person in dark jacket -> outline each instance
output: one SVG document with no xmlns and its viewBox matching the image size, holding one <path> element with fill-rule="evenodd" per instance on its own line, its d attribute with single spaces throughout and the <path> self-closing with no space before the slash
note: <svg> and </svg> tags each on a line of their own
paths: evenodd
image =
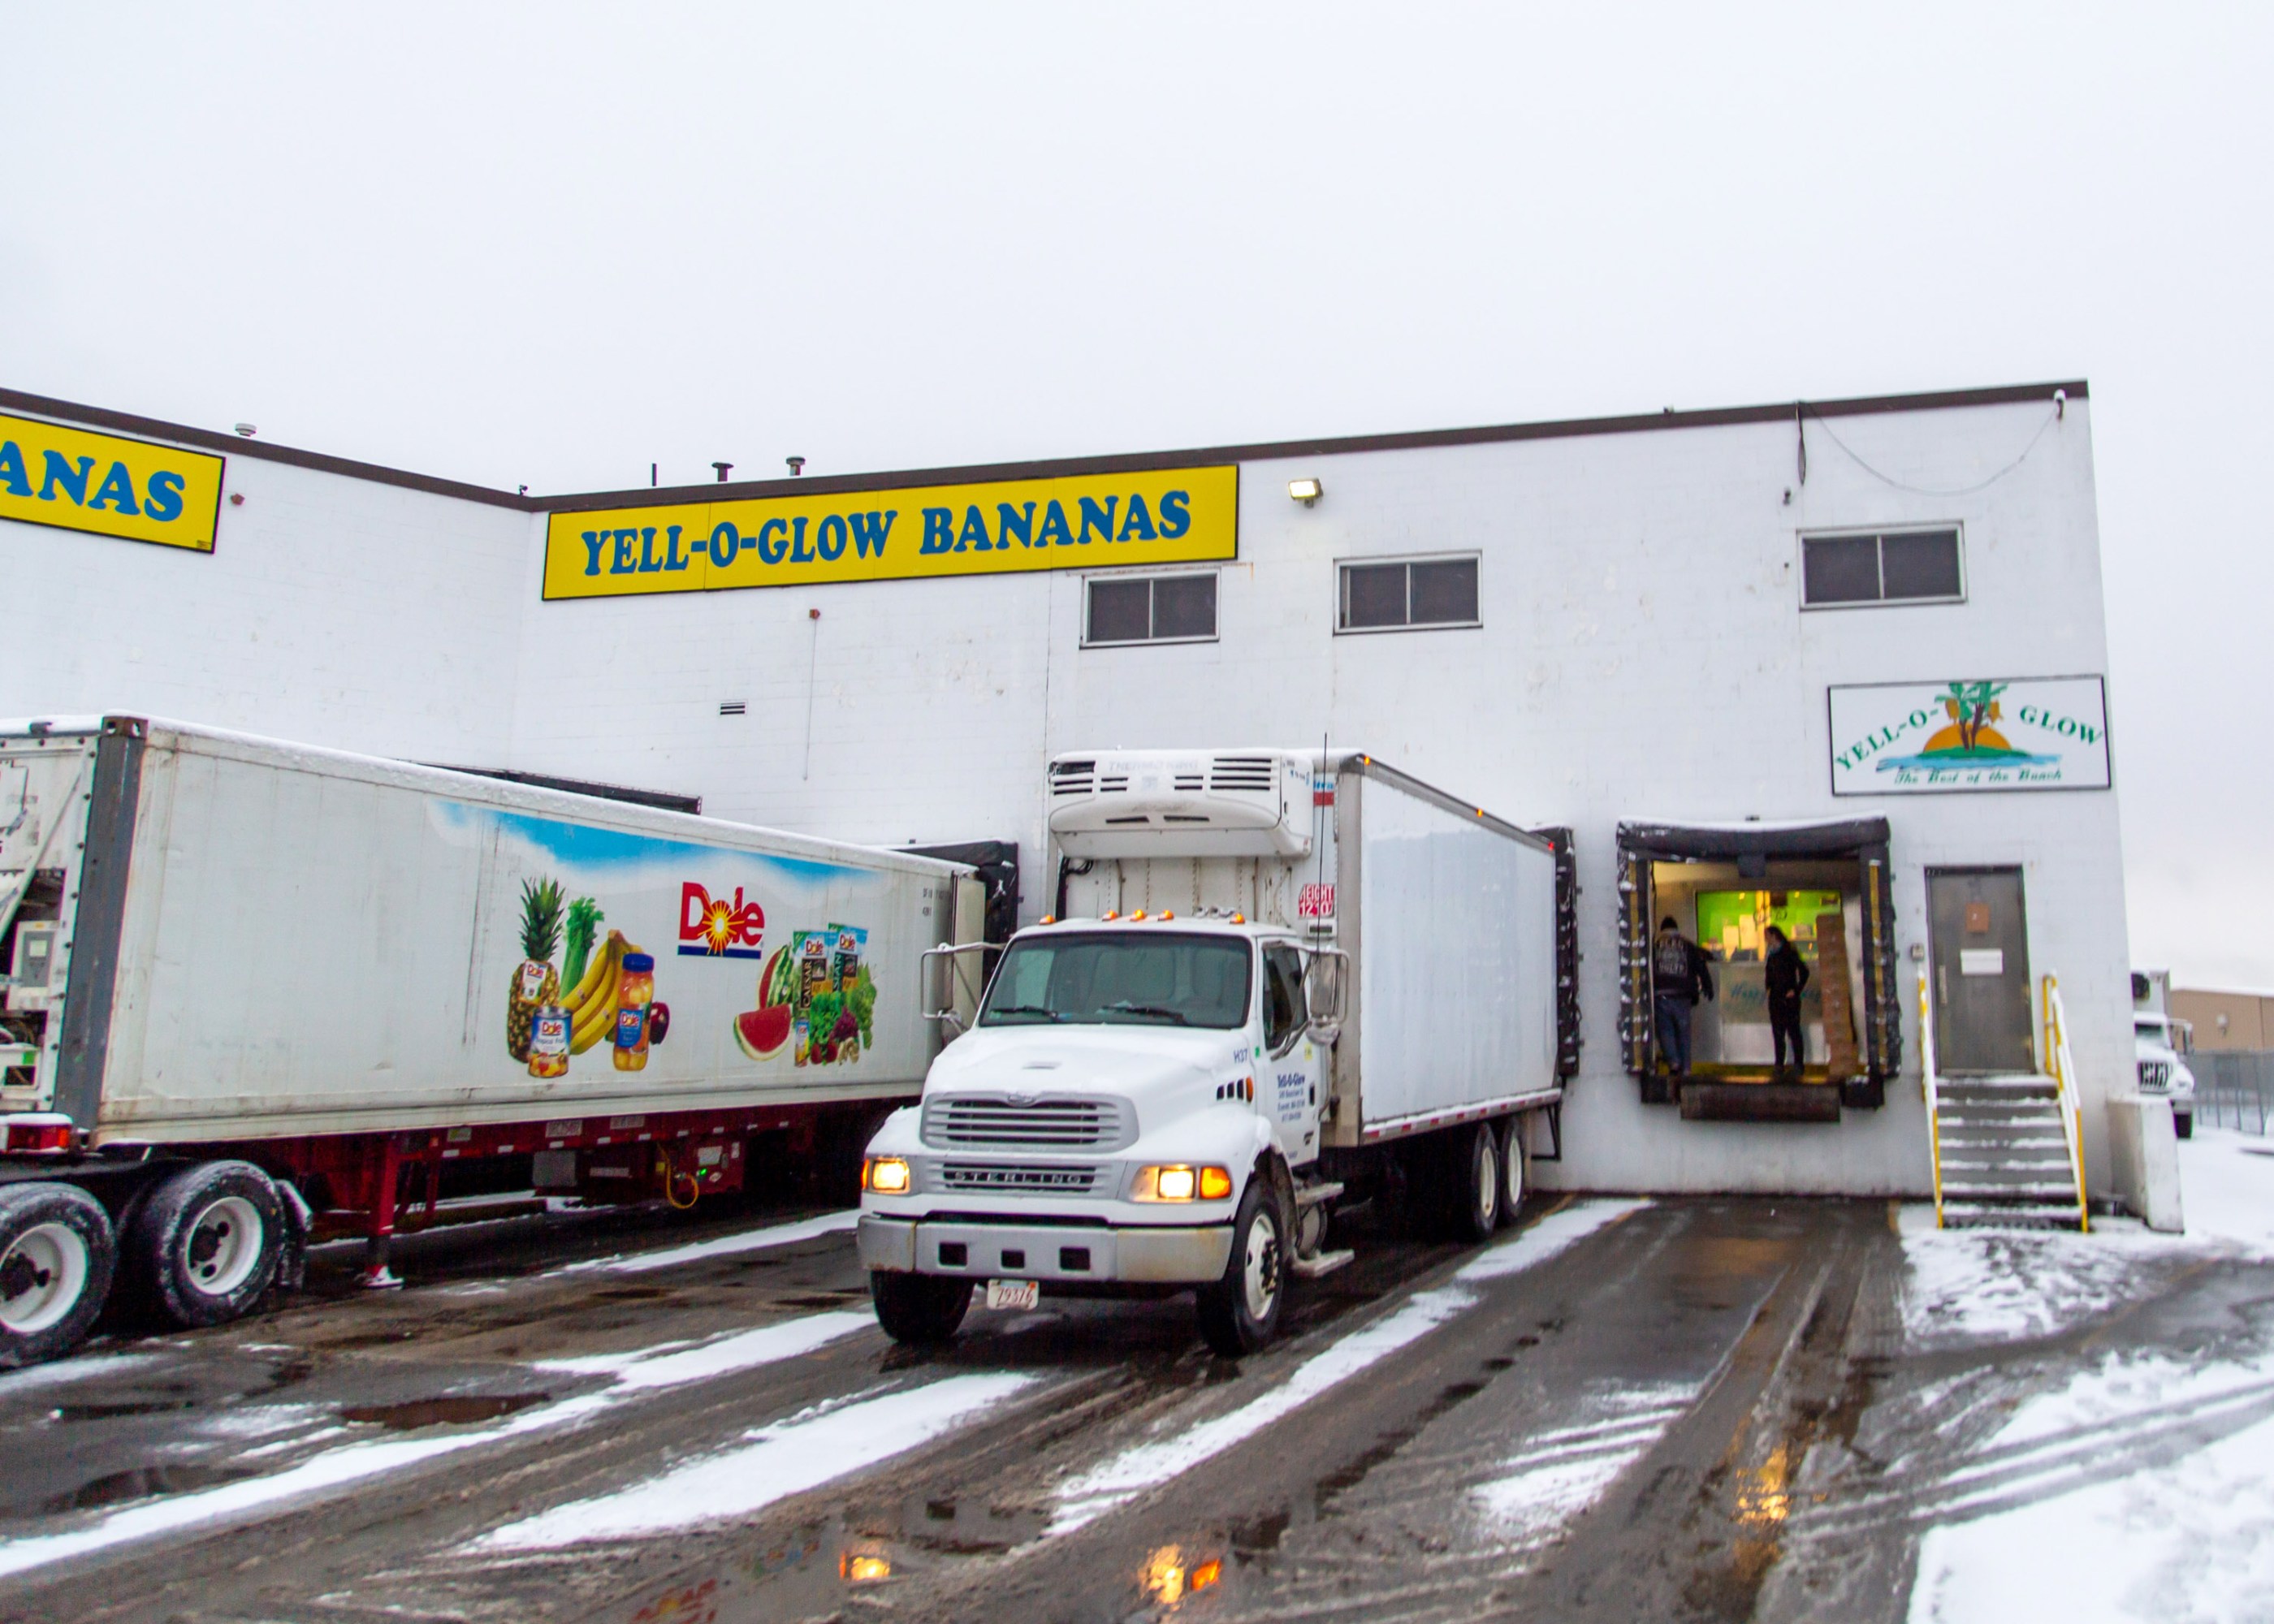
<svg viewBox="0 0 2274 1624">
<path fill-rule="evenodd" d="M 1811 975 L 1808 966 L 1780 928 L 1771 925 L 1764 934 L 1769 948 L 1765 960 L 1765 989 L 1778 1076 L 1797 1078 L 1804 1056 L 1801 1023 L 1802 993 Z M 1785 1060 L 1788 1043 L 1791 1058 L 1788 1070 Z"/>
<path fill-rule="evenodd" d="M 1654 1024 L 1659 1046 L 1676 1089 L 1687 1078 L 1690 1064 L 1692 1014 L 1700 996 L 1711 1001 L 1716 995 L 1711 972 L 1711 961 L 1698 945 L 1681 935 L 1673 916 L 1663 918 L 1652 950 Z"/>
</svg>

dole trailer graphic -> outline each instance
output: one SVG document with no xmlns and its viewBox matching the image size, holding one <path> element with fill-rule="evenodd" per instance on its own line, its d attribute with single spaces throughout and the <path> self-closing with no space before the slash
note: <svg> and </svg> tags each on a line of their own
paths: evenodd
<svg viewBox="0 0 2274 1624">
<path fill-rule="evenodd" d="M 681 956 L 742 959 L 763 959 L 762 941 L 765 921 L 763 906 L 754 901 L 745 903 L 743 888 L 737 886 L 730 900 L 723 897 L 714 898 L 699 882 L 683 882 L 677 952 Z"/>
</svg>

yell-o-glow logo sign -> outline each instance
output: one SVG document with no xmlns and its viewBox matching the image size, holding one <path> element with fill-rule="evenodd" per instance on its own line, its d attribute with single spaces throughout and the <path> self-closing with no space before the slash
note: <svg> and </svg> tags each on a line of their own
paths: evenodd
<svg viewBox="0 0 2274 1624">
<path fill-rule="evenodd" d="M 755 901 L 745 903 L 743 890 L 737 886 L 731 901 L 722 897 L 714 899 L 701 883 L 683 883 L 678 951 L 682 956 L 757 959 L 763 956 L 760 945 L 764 924 L 764 909 Z"/>
</svg>

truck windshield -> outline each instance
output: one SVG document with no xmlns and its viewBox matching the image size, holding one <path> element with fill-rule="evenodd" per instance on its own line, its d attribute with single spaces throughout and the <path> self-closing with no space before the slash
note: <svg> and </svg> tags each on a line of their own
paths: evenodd
<svg viewBox="0 0 2274 1624">
<path fill-rule="evenodd" d="M 1253 956 L 1247 943 L 1231 937 L 1149 932 L 1057 933 L 1013 944 L 998 967 L 978 1024 L 990 1026 L 1024 1024 L 1151 1024 L 1225 1030 L 1240 1026 L 1246 1019 Z"/>
</svg>

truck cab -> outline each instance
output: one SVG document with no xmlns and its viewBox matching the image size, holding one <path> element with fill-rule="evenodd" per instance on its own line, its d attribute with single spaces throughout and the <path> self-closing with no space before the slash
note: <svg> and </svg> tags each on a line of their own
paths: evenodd
<svg viewBox="0 0 2274 1624">
<path fill-rule="evenodd" d="M 2168 1098 L 2172 1108 L 2174 1133 L 2181 1139 L 2191 1138 L 2195 1090 L 2195 1076 L 2181 1056 L 2185 1023 L 2162 1013 L 2135 1010 L 2135 1060 L 2139 1093 L 2150 1098 Z"/>
<path fill-rule="evenodd" d="M 921 1105 L 890 1117 L 865 1159 L 860 1241 L 881 1324 L 895 1339 L 922 1343 L 952 1336 L 980 1285 L 990 1307 L 1033 1306 L 1041 1294 L 1114 1296 L 1195 1290 L 1204 1338 L 1227 1357 L 1257 1349 L 1276 1329 L 1287 1282 L 1326 1274 L 1352 1256 L 1325 1246 L 1329 1222 L 1363 1205 L 1481 1242 L 1519 1207 L 1531 1144 L 1560 1146 L 1562 1081 L 1577 1064 L 1576 940 L 1568 831 L 1528 831 L 1352 750 L 1243 749 L 1074 751 L 1050 762 L 1044 794 L 1056 868 L 1055 914 L 1014 935 L 977 998 L 977 947 L 936 948 L 926 1011 L 959 1031 L 930 1068 Z M 968 1029 L 951 1010 L 977 1006 Z"/>
<path fill-rule="evenodd" d="M 1259 1347 L 1275 1330 L 1297 1248 L 1298 1190 L 1318 1162 L 1332 1004 L 1312 951 L 1292 932 L 1253 923 L 1239 912 L 1209 908 L 1048 921 L 1017 933 L 1002 955 L 972 1026 L 934 1062 L 920 1106 L 894 1113 L 871 1144 L 863 1170 L 860 1243 L 885 1328 L 903 1341 L 935 1341 L 953 1333 L 979 1282 L 994 1306 L 1032 1306 L 1043 1288 L 1101 1295 L 1197 1288 L 1202 1334 L 1230 1357 Z"/>
</svg>

